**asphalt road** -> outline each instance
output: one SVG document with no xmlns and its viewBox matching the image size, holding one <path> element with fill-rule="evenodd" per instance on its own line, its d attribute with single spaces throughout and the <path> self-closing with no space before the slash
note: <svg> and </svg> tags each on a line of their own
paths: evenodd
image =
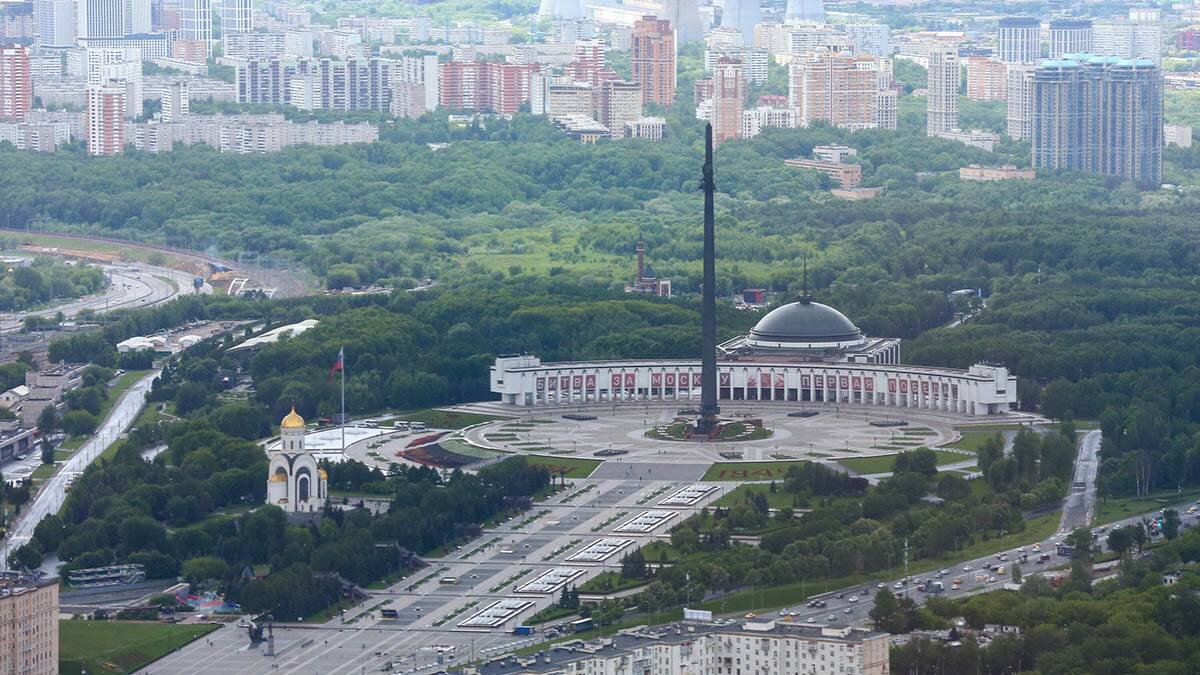
<svg viewBox="0 0 1200 675">
<path fill-rule="evenodd" d="M 88 309 L 100 313 L 117 309 L 144 307 L 168 300 L 181 293 L 192 293 L 193 276 L 176 270 L 146 265 L 121 265 L 102 267 L 110 282 L 109 287 L 102 293 L 73 300 L 35 311 L 6 314 L 0 318 L 0 334 L 18 332 L 23 327 L 23 320 L 26 316 L 51 317 L 60 312 L 68 319 L 74 318 L 81 310 Z"/>
<path fill-rule="evenodd" d="M 152 382 L 159 372 L 155 371 L 138 381 L 123 394 L 113 406 L 109 414 L 93 434 L 43 487 L 10 529 L 7 537 L 0 546 L 0 559 L 6 569 L 8 556 L 15 550 L 29 541 L 38 522 L 45 516 L 58 512 L 65 500 L 69 478 L 80 473 L 125 431 L 140 412 Z"/>
<path fill-rule="evenodd" d="M 1083 434 L 1079 440 L 1073 478 L 1068 495 L 1064 500 L 1061 522 L 1059 532 L 1065 534 L 1079 527 L 1085 527 L 1090 523 L 1093 515 L 1097 494 L 1095 481 L 1099 462 L 1098 454 L 1101 446 L 1101 431 L 1093 430 Z"/>
</svg>

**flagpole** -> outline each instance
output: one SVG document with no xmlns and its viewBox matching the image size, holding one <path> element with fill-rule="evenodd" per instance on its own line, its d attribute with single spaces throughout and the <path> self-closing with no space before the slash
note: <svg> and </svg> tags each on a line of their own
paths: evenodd
<svg viewBox="0 0 1200 675">
<path fill-rule="evenodd" d="M 342 362 L 341 373 L 341 442 L 343 454 L 346 448 L 345 435 L 346 416 L 345 409 L 345 374 L 344 347 L 341 347 L 340 358 Z"/>
</svg>

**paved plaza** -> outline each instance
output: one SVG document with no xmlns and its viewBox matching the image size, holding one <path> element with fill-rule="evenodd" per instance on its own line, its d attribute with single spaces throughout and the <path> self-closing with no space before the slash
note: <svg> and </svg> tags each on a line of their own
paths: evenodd
<svg viewBox="0 0 1200 675">
<path fill-rule="evenodd" d="M 729 420 L 760 419 L 772 435 L 765 439 L 712 442 L 659 440 L 646 435 L 651 429 L 668 425 L 681 415 L 678 405 L 605 405 L 574 409 L 524 411 L 509 407 L 506 412 L 522 416 L 473 427 L 463 434 L 470 443 L 507 452 L 603 459 L 606 455 L 623 464 L 708 464 L 719 461 L 824 460 L 891 454 L 918 446 L 938 447 L 960 437 L 954 426 L 974 418 L 939 411 L 861 406 L 758 402 L 732 405 L 727 402 L 722 405 L 722 417 Z M 478 403 L 471 410 L 501 415 L 501 407 Z M 876 426 L 870 423 L 905 421 L 905 426 Z M 594 420 L 572 420 L 563 415 L 596 416 Z M 803 411 L 816 412 L 810 417 L 788 416 Z M 670 477 L 686 481 L 689 473 Z M 606 471 L 605 476 L 621 477 Z"/>
</svg>

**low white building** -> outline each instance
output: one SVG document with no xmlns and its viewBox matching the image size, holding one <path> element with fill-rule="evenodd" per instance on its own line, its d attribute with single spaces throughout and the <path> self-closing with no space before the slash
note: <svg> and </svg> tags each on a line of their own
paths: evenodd
<svg viewBox="0 0 1200 675">
<path fill-rule="evenodd" d="M 889 636 L 884 633 L 844 627 L 822 627 L 761 621 L 726 625 L 707 623 L 688 623 L 648 628 L 643 625 L 594 642 L 574 641 L 559 644 L 541 653 L 541 657 L 501 657 L 465 671 L 477 675 L 520 675 L 536 673 L 547 675 L 680 675 L 790 674 L 819 675 L 889 675 Z"/>
</svg>

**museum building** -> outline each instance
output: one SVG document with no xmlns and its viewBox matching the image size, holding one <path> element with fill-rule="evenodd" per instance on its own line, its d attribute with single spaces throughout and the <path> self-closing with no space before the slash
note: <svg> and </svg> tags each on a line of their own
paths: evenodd
<svg viewBox="0 0 1200 675">
<path fill-rule="evenodd" d="M 900 338 L 870 338 L 839 311 L 805 296 L 766 314 L 747 335 L 739 336 L 717 346 L 719 400 L 740 401 L 744 400 L 838 403 L 937 410 L 967 415 L 1001 414 L 1016 404 L 1016 380 L 1004 366 L 980 363 L 965 370 L 900 364 Z M 700 401 L 701 365 L 699 360 L 638 360 L 544 363 L 533 355 L 505 355 L 497 358 L 491 370 L 491 389 L 503 403 L 518 406 L 570 406 L 590 403 Z"/>
</svg>

